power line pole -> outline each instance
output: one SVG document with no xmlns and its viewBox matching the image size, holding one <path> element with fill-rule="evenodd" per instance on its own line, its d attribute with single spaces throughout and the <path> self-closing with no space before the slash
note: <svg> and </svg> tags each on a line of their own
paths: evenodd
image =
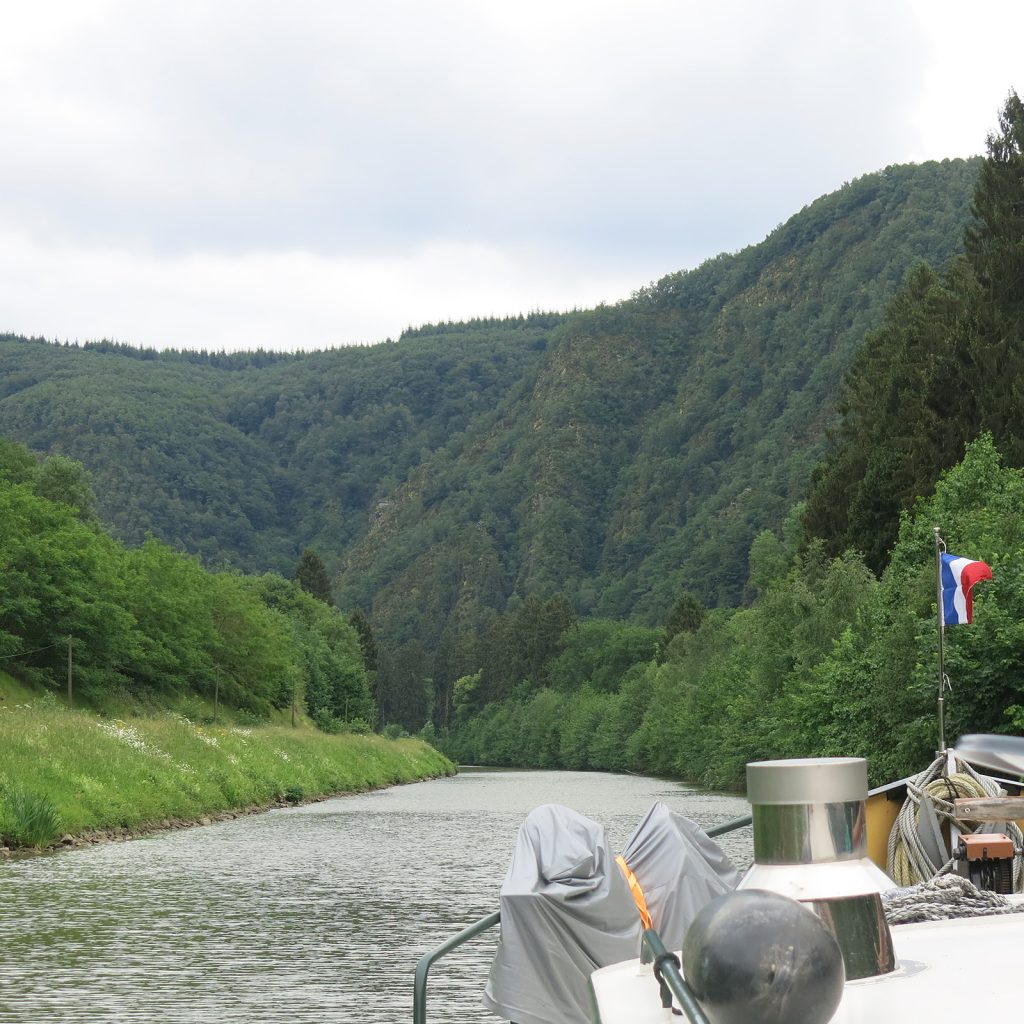
<svg viewBox="0 0 1024 1024">
<path fill-rule="evenodd" d="M 67 691 L 69 708 L 73 706 L 73 675 L 72 652 L 72 635 L 67 636 Z"/>
</svg>

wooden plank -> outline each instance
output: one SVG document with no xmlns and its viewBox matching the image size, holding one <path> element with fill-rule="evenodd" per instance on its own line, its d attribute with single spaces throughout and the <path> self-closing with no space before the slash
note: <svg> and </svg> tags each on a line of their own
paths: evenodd
<svg viewBox="0 0 1024 1024">
<path fill-rule="evenodd" d="M 992 797 L 988 798 L 963 798 L 954 800 L 954 817 L 959 820 L 965 820 L 985 822 L 1006 822 L 1024 819 L 1024 797 Z"/>
</svg>

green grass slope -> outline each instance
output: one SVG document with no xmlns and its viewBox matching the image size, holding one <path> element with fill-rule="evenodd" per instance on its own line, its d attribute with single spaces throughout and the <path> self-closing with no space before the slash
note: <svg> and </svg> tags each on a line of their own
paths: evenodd
<svg viewBox="0 0 1024 1024">
<path fill-rule="evenodd" d="M 0 845 L 45 847 L 68 833 L 75 835 L 101 830 L 141 830 L 192 821 L 223 812 L 255 809 L 283 801 L 296 802 L 338 793 L 354 792 L 453 773 L 453 764 L 421 740 L 349 735 L 331 736 L 310 728 L 200 724 L 174 712 L 120 720 L 60 706 L 52 697 L 39 697 L 3 676 L 0 691 Z"/>
</svg>

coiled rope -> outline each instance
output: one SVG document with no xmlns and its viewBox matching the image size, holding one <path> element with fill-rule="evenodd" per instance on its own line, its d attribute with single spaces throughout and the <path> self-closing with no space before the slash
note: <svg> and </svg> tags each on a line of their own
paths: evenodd
<svg viewBox="0 0 1024 1024">
<path fill-rule="evenodd" d="M 922 843 L 918 826 L 922 793 L 930 799 L 940 824 L 949 823 L 963 830 L 964 822 L 955 818 L 953 800 L 960 798 L 994 797 L 1002 794 L 996 781 L 979 774 L 965 761 L 955 757 L 955 772 L 948 776 L 943 774 L 948 759 L 943 753 L 925 771 L 907 780 L 907 797 L 890 834 L 887 852 L 887 871 L 899 887 L 907 887 L 951 871 L 953 863 L 952 856 L 942 864 L 935 864 Z M 1024 845 L 1024 837 L 1016 823 L 1008 822 L 1003 830 L 1013 840 L 1015 848 Z M 1013 891 L 1020 891 L 1022 878 L 1021 858 L 1015 856 L 1013 867 Z"/>
<path fill-rule="evenodd" d="M 1013 904 L 1004 896 L 995 892 L 980 890 L 967 879 L 957 875 L 949 874 L 905 888 L 891 890 L 880 895 L 887 922 L 892 925 L 966 917 L 1001 915 L 1013 913 L 1024 913 L 1024 903 Z"/>
</svg>

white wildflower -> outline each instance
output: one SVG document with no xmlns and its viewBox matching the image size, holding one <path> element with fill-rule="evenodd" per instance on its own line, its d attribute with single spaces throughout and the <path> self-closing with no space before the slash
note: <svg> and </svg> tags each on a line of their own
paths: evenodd
<svg viewBox="0 0 1024 1024">
<path fill-rule="evenodd" d="M 119 720 L 108 722 L 97 722 L 97 726 L 101 731 L 138 751 L 162 758 L 170 761 L 170 755 L 164 751 L 146 742 L 134 728 Z"/>
</svg>

